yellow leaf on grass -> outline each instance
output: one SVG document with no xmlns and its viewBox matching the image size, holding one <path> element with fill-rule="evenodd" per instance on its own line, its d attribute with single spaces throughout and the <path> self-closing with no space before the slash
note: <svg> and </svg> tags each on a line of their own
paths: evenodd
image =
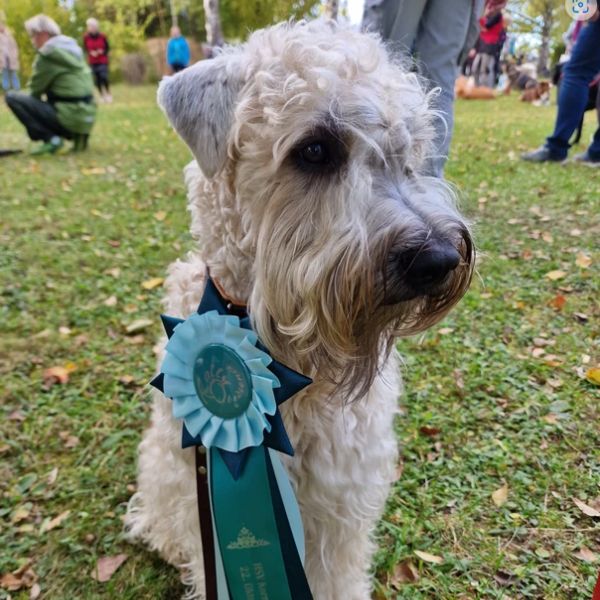
<svg viewBox="0 0 600 600">
<path fill-rule="evenodd" d="M 587 268 L 591 265 L 592 261 L 591 257 L 582 252 L 577 253 L 576 261 L 576 265 L 581 268 Z"/>
<path fill-rule="evenodd" d="M 437 555 L 431 554 L 423 551 L 415 550 L 414 554 L 422 560 L 429 563 L 437 564 L 441 564 L 444 562 L 443 558 Z"/>
<path fill-rule="evenodd" d="M 597 384 L 595 385 L 600 385 L 600 368 L 591 368 L 586 371 L 586 378 L 592 383 Z"/>
<path fill-rule="evenodd" d="M 501 506 L 507 501 L 509 489 L 507 484 L 505 483 L 503 486 L 492 493 L 492 499 L 494 503 L 497 507 Z"/>
<path fill-rule="evenodd" d="M 145 281 L 141 284 L 143 288 L 147 290 L 151 290 L 159 286 L 161 286 L 164 281 L 164 278 L 160 277 L 155 277 Z"/>
<path fill-rule="evenodd" d="M 164 221 L 167 215 L 167 213 L 166 212 L 161 210 L 162 211 L 157 211 L 154 215 L 155 219 L 158 221 Z"/>
<path fill-rule="evenodd" d="M 568 274 L 564 271 L 560 270 L 554 270 L 545 274 L 545 277 L 553 281 L 558 280 L 563 278 Z"/>
<path fill-rule="evenodd" d="M 42 534 L 55 528 L 61 525 L 64 520 L 69 516 L 71 511 L 67 510 L 60 514 L 54 518 L 48 521 L 44 521 L 40 529 L 40 533 Z"/>
<path fill-rule="evenodd" d="M 587 516 L 594 517 L 600 517 L 600 511 L 588 505 L 577 498 L 573 498 L 573 501 L 578 508 Z"/>
</svg>

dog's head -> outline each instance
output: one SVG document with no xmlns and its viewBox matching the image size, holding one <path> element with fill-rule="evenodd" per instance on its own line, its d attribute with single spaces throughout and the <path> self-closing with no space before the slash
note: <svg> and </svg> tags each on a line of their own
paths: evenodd
<svg viewBox="0 0 600 600">
<path fill-rule="evenodd" d="M 159 101 L 174 127 L 190 147 L 206 179 L 197 198 L 190 198 L 203 234 L 214 240 L 205 246 L 206 261 L 225 262 L 237 278 L 248 283 L 249 306 L 259 335 L 270 350 L 293 366 L 315 372 L 353 390 L 369 385 L 382 354 L 390 349 L 394 336 L 412 334 L 439 322 L 469 288 L 475 255 L 468 227 L 457 210 L 452 190 L 442 181 L 422 175 L 424 161 L 432 154 L 433 123 L 432 94 L 427 94 L 416 75 L 391 60 L 379 39 L 325 22 L 280 25 L 254 34 L 245 45 L 194 66 L 160 84 Z M 232 237 L 237 248 L 223 256 L 223 244 L 231 247 Z M 232 264 L 232 254 L 247 264 Z"/>
</svg>

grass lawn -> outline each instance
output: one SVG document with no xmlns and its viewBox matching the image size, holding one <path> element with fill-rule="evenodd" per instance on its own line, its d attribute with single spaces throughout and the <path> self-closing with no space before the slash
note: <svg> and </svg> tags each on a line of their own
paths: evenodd
<svg viewBox="0 0 600 600">
<path fill-rule="evenodd" d="M 380 549 L 376 557 L 377 597 L 407 600 L 526 599 L 589 600 L 600 563 L 600 522 L 586 506 L 600 510 L 600 462 L 599 389 L 585 375 L 598 364 L 600 197 L 600 172 L 582 166 L 530 165 L 517 160 L 520 151 L 537 146 L 552 127 L 554 109 L 521 104 L 515 96 L 491 102 L 458 102 L 456 134 L 448 175 L 462 189 L 464 210 L 473 219 L 480 252 L 479 275 L 459 308 L 437 328 L 399 345 L 406 358 L 404 415 L 397 425 L 403 451 L 401 474 L 378 532 Z M 60 600 L 106 598 L 135 599 L 178 598 L 182 591 L 176 571 L 162 563 L 156 555 L 122 541 L 121 528 L 127 500 L 135 488 L 136 446 L 150 414 L 145 384 L 154 372 L 153 344 L 158 335 L 161 289 L 148 280 L 163 276 L 167 264 L 191 247 L 181 171 L 189 156 L 154 105 L 154 89 L 118 87 L 113 105 L 102 108 L 89 153 L 33 159 L 26 155 L 0 159 L 0 377 L 0 575 L 13 572 L 29 560 L 44 597 Z M 24 133 L 2 104 L 0 111 L 0 147 L 25 146 Z M 108 582 L 99 584 L 90 576 L 98 558 L 124 553 L 129 557 Z M 53 366 L 68 372 L 67 383 L 53 385 L 43 373 Z M 29 590 L 0 591 L 0 598 L 29 598 Z M 584 140 L 593 132 L 594 115 L 588 114 Z"/>
</svg>

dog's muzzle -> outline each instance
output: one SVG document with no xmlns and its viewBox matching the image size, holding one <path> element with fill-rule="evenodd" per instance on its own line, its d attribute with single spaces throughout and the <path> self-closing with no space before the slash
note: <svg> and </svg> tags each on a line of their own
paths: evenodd
<svg viewBox="0 0 600 600">
<path fill-rule="evenodd" d="M 390 255 L 387 270 L 387 277 L 385 299 L 385 304 L 393 304 L 413 299 L 422 296 L 436 296 L 445 294 L 454 279 L 464 270 L 470 271 L 473 251 L 471 238 L 466 230 L 461 232 L 460 242 L 455 243 L 443 238 L 431 238 L 415 246 L 395 252 Z"/>
</svg>

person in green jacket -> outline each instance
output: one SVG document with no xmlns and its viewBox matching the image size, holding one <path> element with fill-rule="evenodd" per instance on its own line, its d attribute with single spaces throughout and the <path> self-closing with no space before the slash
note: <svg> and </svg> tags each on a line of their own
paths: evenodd
<svg viewBox="0 0 600 600">
<path fill-rule="evenodd" d="M 29 84 L 30 94 L 8 92 L 5 97 L 7 105 L 25 127 L 31 140 L 44 142 L 32 154 L 54 153 L 63 145 L 63 138 L 74 141 L 73 151 L 83 151 L 87 146 L 87 141 L 95 120 L 96 110 L 93 94 L 93 80 L 82 51 L 75 40 L 61 34 L 60 28 L 53 19 L 43 14 L 39 14 L 26 21 L 25 28 L 37 50 L 37 54 L 32 67 L 32 76 Z"/>
</svg>

